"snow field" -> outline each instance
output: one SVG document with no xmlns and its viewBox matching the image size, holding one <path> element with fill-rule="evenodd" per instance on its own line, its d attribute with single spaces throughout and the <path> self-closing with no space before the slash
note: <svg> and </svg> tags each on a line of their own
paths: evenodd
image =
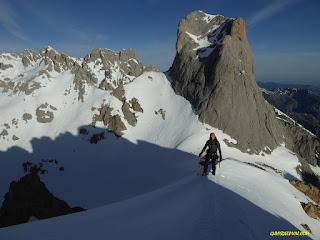
<svg viewBox="0 0 320 240">
<path fill-rule="evenodd" d="M 68 239 L 72 238 L 85 239 L 91 238 L 98 239 L 150 239 L 206 239 L 214 236 L 218 239 L 267 239 L 271 230 L 304 230 L 300 224 L 308 224 L 314 235 L 308 236 L 315 239 L 320 237 L 319 222 L 308 217 L 301 208 L 300 201 L 306 202 L 310 200 L 290 185 L 287 179 L 301 179 L 295 169 L 299 164 L 297 157 L 282 145 L 269 155 L 249 155 L 226 145 L 224 139 L 236 142 L 232 138 L 221 131 L 199 122 L 189 102 L 174 93 L 165 74 L 152 72 L 145 73 L 124 87 L 127 102 L 134 97 L 138 99 L 144 112 L 137 114 L 138 120 L 136 127 L 130 126 L 123 118 L 121 111 L 122 103 L 108 92 L 86 85 L 85 103 L 77 102 L 77 95 L 72 86 L 72 75 L 67 72 L 49 81 L 47 87 L 36 91 L 35 98 L 21 95 L 12 99 L 1 93 L 1 123 L 6 122 L 14 118 L 19 118 L 18 129 L 10 129 L 21 138 L 18 142 L 2 141 L 0 156 L 1 203 L 11 181 L 19 179 L 23 174 L 21 163 L 27 160 L 36 163 L 42 159 L 57 159 L 65 169 L 63 173 L 56 170 L 57 166 L 47 164 L 48 173 L 41 175 L 41 179 L 55 196 L 66 201 L 71 207 L 79 205 L 90 210 L 81 213 L 39 221 L 34 221 L 26 224 L 0 229 L 0 239 L 27 239 L 31 236 L 36 239 Z M 221 168 L 217 168 L 217 175 L 204 177 L 196 176 L 197 171 L 198 155 L 213 130 L 221 144 L 223 159 Z M 88 126 L 95 111 L 91 111 L 91 107 L 100 107 L 102 103 L 107 103 L 120 115 L 127 128 L 122 138 L 117 138 L 102 126 L 92 129 Z M 47 124 L 41 124 L 36 121 L 35 117 L 26 124 L 21 118 L 22 112 L 34 112 L 36 107 L 46 102 L 57 108 L 54 120 Z M 85 127 L 92 133 L 104 132 L 107 138 L 95 144 L 89 144 L 88 137 L 79 135 L 80 127 Z M 246 163 L 246 161 L 265 168 L 266 172 Z M 154 113 L 162 108 L 165 113 L 165 119 L 159 114 Z M 63 94 L 66 89 L 71 89 L 68 95 Z M 28 97 L 28 102 L 22 102 L 24 97 Z M 264 167 L 262 163 L 272 167 Z M 277 168 L 281 173 L 273 171 Z"/>
</svg>

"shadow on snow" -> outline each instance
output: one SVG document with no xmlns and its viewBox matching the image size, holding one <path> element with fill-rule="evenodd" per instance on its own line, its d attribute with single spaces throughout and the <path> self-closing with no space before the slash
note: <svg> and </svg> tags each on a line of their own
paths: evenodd
<svg viewBox="0 0 320 240">
<path fill-rule="evenodd" d="M 58 165 L 46 163 L 43 167 L 49 171 L 40 177 L 50 191 L 57 197 L 66 201 L 71 205 L 79 205 L 86 208 L 101 207 L 88 211 L 52 219 L 0 229 L 0 238 L 9 236 L 15 239 L 25 239 L 29 237 L 43 239 L 52 234 L 52 226 L 54 222 L 54 234 L 57 239 L 68 239 L 72 238 L 83 239 L 93 238 L 98 239 L 106 238 L 115 239 L 149 239 L 151 235 L 153 239 L 205 239 L 213 237 L 217 239 L 268 239 L 271 231 L 297 231 L 298 229 L 289 222 L 264 210 L 237 194 L 206 178 L 196 176 L 198 159 L 195 155 L 177 150 L 163 147 L 143 141 L 139 141 L 135 144 L 123 138 L 117 138 L 112 134 L 107 133 L 105 129 L 83 127 L 78 129 L 86 128 L 91 132 L 87 135 L 64 133 L 53 140 L 47 137 L 35 138 L 30 141 L 34 152 L 30 153 L 19 147 L 13 147 L 5 152 L 0 152 L 0 163 L 1 199 L 7 191 L 12 180 L 17 180 L 24 175 L 22 163 L 27 161 L 38 164 L 42 159 L 54 159 L 58 160 Z M 91 134 L 104 132 L 105 138 L 96 144 L 89 144 Z M 64 171 L 56 170 L 63 165 Z M 35 230 L 38 234 L 34 235 Z"/>
</svg>

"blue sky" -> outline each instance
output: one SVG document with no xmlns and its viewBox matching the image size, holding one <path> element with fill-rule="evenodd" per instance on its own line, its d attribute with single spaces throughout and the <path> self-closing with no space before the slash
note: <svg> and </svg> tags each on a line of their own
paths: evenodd
<svg viewBox="0 0 320 240">
<path fill-rule="evenodd" d="M 79 1 L 57 0 L 52 1 L 38 0 L 0 0 L 0 52 L 11 52 L 18 53 L 25 49 L 31 49 L 37 53 L 42 47 L 49 45 L 59 51 L 75 57 L 83 57 L 94 48 L 98 47 L 107 48 L 118 51 L 124 48 L 131 48 L 136 51 L 140 60 L 145 64 L 150 64 L 163 71 L 170 67 L 175 55 L 175 46 L 178 23 L 189 13 L 199 9 L 211 14 L 221 14 L 228 17 L 235 17 L 240 16 L 246 21 L 247 29 L 247 36 L 255 58 L 256 79 L 262 81 L 268 81 L 315 84 L 320 85 L 320 41 L 319 20 L 320 0 L 232 0 L 228 1 L 216 0 L 207 1 L 197 0 L 188 1 L 146 0 L 133 1 L 127 0 L 91 1 Z"/>
</svg>

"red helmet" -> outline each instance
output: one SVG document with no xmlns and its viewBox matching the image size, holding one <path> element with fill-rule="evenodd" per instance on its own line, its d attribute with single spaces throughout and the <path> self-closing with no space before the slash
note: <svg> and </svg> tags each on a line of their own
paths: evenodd
<svg viewBox="0 0 320 240">
<path fill-rule="evenodd" d="M 215 133 L 211 133 L 210 136 L 211 137 L 215 137 Z"/>
</svg>

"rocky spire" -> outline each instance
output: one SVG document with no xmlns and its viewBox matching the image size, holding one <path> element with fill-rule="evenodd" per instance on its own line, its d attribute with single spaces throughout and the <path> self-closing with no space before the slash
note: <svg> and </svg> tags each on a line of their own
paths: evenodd
<svg viewBox="0 0 320 240">
<path fill-rule="evenodd" d="M 180 21 L 178 30 L 176 48 L 176 55 L 169 73 L 173 79 L 172 85 L 175 92 L 190 101 L 199 117 L 200 121 L 222 130 L 236 140 L 237 144 L 227 143 L 233 145 L 244 152 L 253 153 L 258 153 L 262 151 L 269 153 L 278 146 L 284 144 L 291 150 L 296 153 L 302 163 L 302 170 L 306 173 L 313 174 L 308 164 L 304 164 L 305 160 L 313 166 L 320 165 L 320 146 L 319 139 L 310 133 L 294 121 L 278 111 L 265 101 L 262 93 L 255 80 L 254 59 L 246 36 L 245 23 L 242 18 L 231 19 L 218 15 L 210 15 L 200 11 L 191 13 L 184 19 Z"/>
<path fill-rule="evenodd" d="M 246 37 L 245 24 L 242 18 L 232 19 L 226 18 L 220 15 L 210 15 L 197 11 L 190 14 L 180 22 L 176 47 L 177 53 L 170 71 L 173 81 L 172 85 L 175 91 L 190 101 L 194 107 L 201 121 L 222 130 L 238 141 L 236 147 L 246 152 L 255 153 L 272 149 L 281 143 L 281 132 L 273 109 L 264 99 L 262 93 L 255 80 L 253 56 Z"/>
</svg>

